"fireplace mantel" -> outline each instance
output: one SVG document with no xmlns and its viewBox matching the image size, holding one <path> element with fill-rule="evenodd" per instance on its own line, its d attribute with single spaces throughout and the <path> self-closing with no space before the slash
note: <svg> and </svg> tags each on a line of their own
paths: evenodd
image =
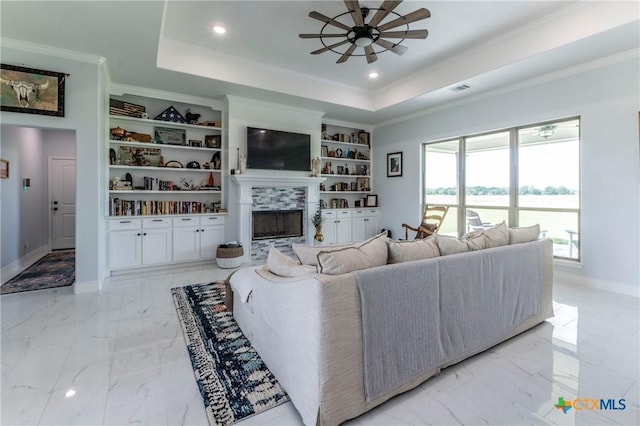
<svg viewBox="0 0 640 426">
<path fill-rule="evenodd" d="M 320 200 L 319 185 L 327 178 L 303 176 L 296 173 L 280 172 L 276 173 L 252 173 L 236 175 L 231 175 L 231 180 L 236 186 L 236 198 L 238 217 L 238 235 L 241 243 L 245 248 L 245 260 L 250 260 L 250 255 L 252 223 L 252 205 L 253 201 L 252 188 L 296 188 L 305 187 L 306 223 L 303 227 L 307 245 L 312 245 L 315 230 L 309 219 L 316 211 Z"/>
</svg>

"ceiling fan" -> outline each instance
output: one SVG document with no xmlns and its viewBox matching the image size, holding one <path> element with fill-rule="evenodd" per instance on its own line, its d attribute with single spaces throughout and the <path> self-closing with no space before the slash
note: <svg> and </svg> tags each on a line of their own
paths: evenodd
<svg viewBox="0 0 640 426">
<path fill-rule="evenodd" d="M 418 21 L 431 17 L 429 10 L 422 8 L 405 15 L 400 15 L 393 11 L 402 1 L 385 0 L 379 8 L 361 7 L 357 0 L 350 1 L 344 0 L 348 11 L 331 18 L 316 11 L 309 12 L 309 17 L 325 23 L 319 34 L 299 34 L 299 38 L 308 39 L 319 38 L 324 47 L 310 53 L 314 55 L 330 51 L 341 55 L 336 63 L 344 63 L 352 56 L 365 56 L 368 63 L 373 63 L 378 59 L 376 55 L 387 50 L 399 55 L 404 54 L 408 49 L 400 44 L 406 39 L 425 39 L 428 35 L 428 30 L 424 29 L 414 30 L 409 30 L 409 24 Z M 350 14 L 355 25 L 350 26 L 338 21 L 339 17 Z M 324 38 L 343 38 L 345 39 L 329 45 Z M 341 33 L 330 33 L 324 31 L 336 27 L 347 32 Z M 346 44 L 350 44 L 344 53 L 334 49 Z M 364 48 L 364 54 L 353 54 L 358 47 Z M 377 12 L 367 21 L 372 10 Z M 402 26 L 405 28 L 399 30 L 388 31 Z M 383 49 L 375 52 L 374 45 Z M 394 19 L 382 23 L 389 16 Z M 390 41 L 386 39 L 391 39 L 397 41 Z"/>
</svg>

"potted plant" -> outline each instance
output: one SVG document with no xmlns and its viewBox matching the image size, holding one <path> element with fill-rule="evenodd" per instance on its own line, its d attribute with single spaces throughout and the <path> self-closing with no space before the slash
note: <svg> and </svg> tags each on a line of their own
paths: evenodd
<svg viewBox="0 0 640 426">
<path fill-rule="evenodd" d="M 320 205 L 319 203 L 316 211 L 314 215 L 312 216 L 311 221 L 314 226 L 316 230 L 316 235 L 315 233 L 314 239 L 319 242 L 322 242 L 324 238 L 321 231 L 322 229 L 322 220 L 323 222 L 321 204 Z"/>
</svg>

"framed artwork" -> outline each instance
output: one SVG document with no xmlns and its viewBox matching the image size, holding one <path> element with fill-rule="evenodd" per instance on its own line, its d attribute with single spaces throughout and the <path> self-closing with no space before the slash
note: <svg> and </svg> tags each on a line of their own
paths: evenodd
<svg viewBox="0 0 640 426">
<path fill-rule="evenodd" d="M 370 133 L 366 132 L 360 132 L 358 135 L 359 143 L 365 145 L 369 146 L 370 142 Z"/>
<path fill-rule="evenodd" d="M 189 146 L 192 147 L 202 147 L 203 145 L 202 141 L 200 140 L 189 140 Z"/>
<path fill-rule="evenodd" d="M 205 146 L 209 148 L 221 148 L 221 135 L 206 135 L 205 138 Z"/>
<path fill-rule="evenodd" d="M 9 168 L 10 164 L 8 160 L 0 159 L 0 178 L 6 179 L 9 178 Z"/>
<path fill-rule="evenodd" d="M 378 198 L 377 195 L 367 195 L 366 199 L 365 200 L 366 204 L 365 207 L 377 207 L 378 200 L 376 199 Z"/>
<path fill-rule="evenodd" d="M 328 146 L 326 145 L 322 145 L 321 148 L 321 157 L 328 157 L 329 155 Z"/>
<path fill-rule="evenodd" d="M 40 70 L 31 68 L 0 64 L 0 79 L 1 85 L 0 110 L 5 111 L 64 117 L 65 83 L 66 74 L 57 72 Z"/>
<path fill-rule="evenodd" d="M 368 177 L 359 177 L 356 179 L 357 185 L 357 191 L 368 191 L 370 190 L 369 179 Z"/>
<path fill-rule="evenodd" d="M 161 144 L 178 145 L 186 146 L 186 131 L 183 129 L 170 128 L 158 127 L 154 127 L 154 139 L 157 143 Z"/>
<path fill-rule="evenodd" d="M 402 164 L 403 156 L 402 152 L 397 152 L 395 153 L 391 153 L 387 154 L 387 177 L 398 177 L 402 176 L 402 169 L 403 165 Z"/>
</svg>

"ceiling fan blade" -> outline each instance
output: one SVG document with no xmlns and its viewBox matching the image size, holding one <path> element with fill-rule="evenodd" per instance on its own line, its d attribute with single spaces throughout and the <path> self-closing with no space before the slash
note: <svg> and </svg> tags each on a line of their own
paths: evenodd
<svg viewBox="0 0 640 426">
<path fill-rule="evenodd" d="M 408 48 L 404 46 L 397 44 L 397 45 L 388 41 L 380 39 L 378 39 L 373 42 L 377 44 L 382 47 L 389 50 L 394 53 L 400 55 L 402 55 L 407 52 Z"/>
<path fill-rule="evenodd" d="M 355 24 L 360 27 L 364 26 L 364 22 L 362 14 L 358 0 L 344 0 L 344 2 L 350 12 Z"/>
<path fill-rule="evenodd" d="M 395 31 L 385 32 L 381 32 L 378 37 L 385 38 L 394 38 L 417 39 L 423 39 L 427 38 L 428 34 L 428 30 L 425 29 L 423 30 Z"/>
<path fill-rule="evenodd" d="M 400 17 L 382 25 L 378 27 L 378 31 L 382 32 L 386 30 L 394 28 L 401 25 L 407 24 L 431 17 L 429 10 L 422 8 L 417 10 L 406 15 Z"/>
<path fill-rule="evenodd" d="M 368 25 L 371 27 L 375 27 L 392 11 L 401 3 L 401 1 L 385 0 L 377 11 L 376 13 L 370 21 Z"/>
<path fill-rule="evenodd" d="M 310 52 L 313 55 L 323 53 L 346 43 L 350 41 L 346 39 L 342 41 L 325 47 L 321 49 L 320 49 Z"/>
<path fill-rule="evenodd" d="M 344 24 L 340 22 L 326 16 L 316 11 L 313 11 L 309 13 L 309 17 L 313 18 L 325 23 L 330 24 L 339 28 L 349 31 L 351 30 L 351 28 Z"/>
<path fill-rule="evenodd" d="M 369 64 L 375 62 L 378 58 L 370 44 L 369 46 L 364 47 L 365 54 L 367 61 Z"/>
<path fill-rule="evenodd" d="M 347 34 L 299 34 L 299 37 L 304 39 L 317 38 L 324 38 L 343 37 L 347 37 Z"/>
<path fill-rule="evenodd" d="M 352 44 L 347 50 L 338 60 L 336 63 L 343 63 L 347 61 L 353 52 L 355 50 L 356 46 L 355 44 Z"/>
</svg>

